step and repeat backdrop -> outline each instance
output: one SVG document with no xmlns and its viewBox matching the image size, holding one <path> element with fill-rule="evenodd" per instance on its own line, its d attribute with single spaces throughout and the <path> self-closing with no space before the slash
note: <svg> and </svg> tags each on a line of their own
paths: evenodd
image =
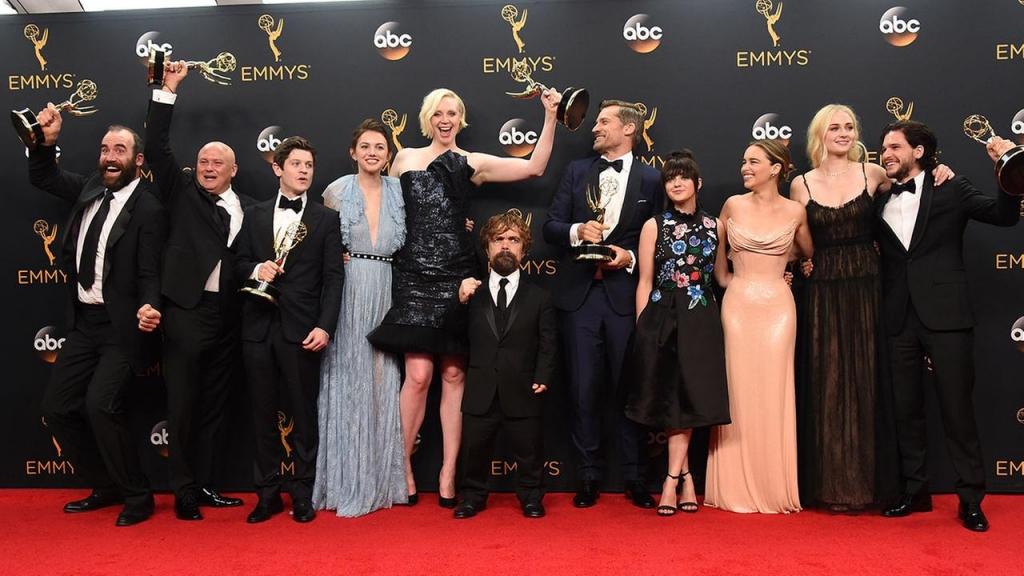
<svg viewBox="0 0 1024 576">
<path fill-rule="evenodd" d="M 67 101 L 85 79 L 96 83 L 95 115 L 65 118 L 58 159 L 65 168 L 85 174 L 95 169 L 100 141 L 108 124 L 123 123 L 141 132 L 150 95 L 145 64 L 151 45 L 170 52 L 171 58 L 206 62 L 227 51 L 236 58 L 229 85 L 214 84 L 193 72 L 180 88 L 171 143 L 181 159 L 191 163 L 203 143 L 220 139 L 235 148 L 239 170 L 234 189 L 262 200 L 276 193 L 277 181 L 268 162 L 276 143 L 290 135 L 305 135 L 320 149 L 312 193 L 317 199 L 327 183 L 353 170 L 347 151 L 352 131 L 364 118 L 377 118 L 392 128 L 395 148 L 424 146 L 417 119 L 421 98 L 433 88 L 448 87 L 463 96 L 470 126 L 458 138 L 463 149 L 521 157 L 531 153 L 543 120 L 539 100 L 517 100 L 505 95 L 524 88 L 509 75 L 514 63 L 526 61 L 535 80 L 556 88 L 587 87 L 593 103 L 610 98 L 642 102 L 647 111 L 638 158 L 656 168 L 673 148 L 690 147 L 703 169 L 702 203 L 716 213 L 729 195 L 743 192 L 738 166 L 748 140 L 773 137 L 787 141 L 799 169 L 805 170 L 805 129 L 816 109 L 832 101 L 849 104 L 859 113 L 871 162 L 877 160 L 879 130 L 897 117 L 928 122 L 940 137 L 941 160 L 994 195 L 993 167 L 982 146 L 963 135 L 962 123 L 971 113 L 987 115 L 996 133 L 1024 143 L 1024 0 L 978 2 L 741 0 L 491 2 L 485 1 L 314 5 L 236 6 L 207 9 L 17 16 L 0 18 L 0 109 L 17 110 Z M 10 127 L 0 127 L 0 176 L 6 208 L 0 212 L 0 298 L 3 320 L 0 336 L 4 374 L 0 378 L 0 487 L 79 486 L 74 469 L 38 412 L 40 399 L 65 334 L 65 279 L 55 260 L 69 205 L 28 185 L 26 151 Z M 1024 230 L 969 225 L 966 254 L 978 316 L 976 405 L 992 491 L 1024 492 Z M 546 174 L 519 184 L 482 186 L 471 209 L 476 222 L 514 206 L 528 216 L 538 239 L 522 268 L 528 279 L 548 287 L 558 271 L 557 254 L 538 237 L 551 197 L 568 162 L 590 155 L 595 104 L 579 131 L 559 127 Z M 157 487 L 166 487 L 164 393 L 160 364 L 134 385 L 131 410 L 148 473 Z M 221 448 L 219 484 L 226 488 L 251 488 L 251 453 L 244 381 L 238 380 Z M 553 388 L 547 403 L 547 483 L 552 490 L 573 490 L 575 479 L 564 389 Z M 422 488 L 431 489 L 440 461 L 440 433 L 433 396 L 414 460 Z M 949 490 L 954 483 L 934 402 L 931 412 L 933 489 Z M 655 431 L 648 437 L 653 479 L 664 466 L 665 437 Z M 491 470 L 502 488 L 511 488 L 514 464 L 498 455 Z M 707 433 L 697 433 L 690 467 L 702 471 Z M 292 431 L 287 407 L 279 416 L 282 444 Z"/>
</svg>

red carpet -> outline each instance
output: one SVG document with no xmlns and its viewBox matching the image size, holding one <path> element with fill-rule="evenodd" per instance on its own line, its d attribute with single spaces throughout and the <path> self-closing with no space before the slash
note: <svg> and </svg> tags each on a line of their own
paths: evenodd
<svg viewBox="0 0 1024 576">
<path fill-rule="evenodd" d="M 604 494 L 594 509 L 574 510 L 570 494 L 549 494 L 545 500 L 549 517 L 538 520 L 523 519 L 513 494 L 493 494 L 487 510 L 473 519 L 455 521 L 449 511 L 438 508 L 436 494 L 424 494 L 418 507 L 383 510 L 358 519 L 341 519 L 322 512 L 312 524 L 298 525 L 285 513 L 257 526 L 243 522 L 256 498 L 244 493 L 245 508 L 203 510 L 205 521 L 187 523 L 174 518 L 172 496 L 157 495 L 157 515 L 138 527 L 115 528 L 118 507 L 73 516 L 60 511 L 65 501 L 85 496 L 85 491 L 55 490 L 0 490 L 0 511 L 4 533 L 0 541 L 0 573 L 12 575 L 204 575 L 287 576 L 333 574 L 737 574 L 814 574 L 961 575 L 1019 574 L 1024 563 L 1024 496 L 989 495 L 983 504 L 993 528 L 985 534 L 969 533 L 955 519 L 957 498 L 949 495 L 936 496 L 934 512 L 887 520 L 874 513 L 855 516 L 836 516 L 814 511 L 784 516 L 740 515 L 704 508 L 697 514 L 658 519 L 652 510 L 635 509 L 619 494 Z"/>
</svg>

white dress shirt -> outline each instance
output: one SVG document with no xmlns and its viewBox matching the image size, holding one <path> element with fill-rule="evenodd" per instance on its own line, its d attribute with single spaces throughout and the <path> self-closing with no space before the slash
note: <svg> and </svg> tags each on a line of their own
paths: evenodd
<svg viewBox="0 0 1024 576">
<path fill-rule="evenodd" d="M 925 174 L 923 171 L 913 178 L 915 185 L 915 193 L 904 192 L 898 195 L 892 195 L 883 208 L 882 215 L 884 220 L 900 240 L 904 247 L 909 249 L 920 207 Z"/>
<path fill-rule="evenodd" d="M 216 203 L 219 212 L 219 207 L 224 207 L 230 215 L 229 235 L 227 241 L 229 247 L 237 235 L 241 227 L 243 216 L 243 211 L 238 196 L 230 186 L 226 191 L 220 194 Z M 212 292 L 219 292 L 219 279 L 222 262 L 219 261 L 205 283 L 204 290 Z"/>
<path fill-rule="evenodd" d="M 98 240 L 95 262 L 95 281 L 88 291 L 83 289 L 81 285 L 77 285 L 78 299 L 85 304 L 104 304 L 102 289 L 104 280 L 103 273 L 106 247 L 112 227 L 127 201 L 138 185 L 140 180 L 137 178 L 122 189 L 114 192 L 106 219 L 103 223 Z M 83 214 L 76 243 L 76 268 L 80 265 L 85 237 L 94 217 L 98 211 L 105 195 L 102 194 L 86 208 Z"/>
<path fill-rule="evenodd" d="M 516 270 L 506 277 L 501 276 L 492 269 L 489 273 L 488 286 L 492 301 L 497 307 L 498 292 L 500 288 L 499 282 L 502 278 L 506 278 L 510 281 L 506 286 L 507 304 L 510 305 L 517 291 L 520 280 L 520 270 Z"/>
</svg>

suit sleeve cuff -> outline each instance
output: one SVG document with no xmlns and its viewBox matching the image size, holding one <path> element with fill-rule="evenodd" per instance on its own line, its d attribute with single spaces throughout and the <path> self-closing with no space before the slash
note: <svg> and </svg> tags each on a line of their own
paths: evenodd
<svg viewBox="0 0 1024 576">
<path fill-rule="evenodd" d="M 625 269 L 628 274 L 633 274 L 635 268 L 636 262 L 636 257 L 634 251 L 630 250 L 626 251 L 631 255 L 631 262 Z"/>
<path fill-rule="evenodd" d="M 580 223 L 576 223 L 571 225 L 569 232 L 569 240 L 570 246 L 578 246 L 583 243 L 578 236 L 578 230 L 581 225 Z"/>
<path fill-rule="evenodd" d="M 154 102 L 156 102 L 171 105 L 175 104 L 177 95 L 173 93 L 160 89 L 154 89 L 152 98 Z"/>
</svg>

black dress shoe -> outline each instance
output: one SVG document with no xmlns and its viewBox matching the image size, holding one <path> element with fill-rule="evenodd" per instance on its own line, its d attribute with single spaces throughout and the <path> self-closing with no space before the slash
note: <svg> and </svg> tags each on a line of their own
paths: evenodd
<svg viewBox="0 0 1024 576">
<path fill-rule="evenodd" d="M 311 499 L 307 498 L 298 499 L 293 502 L 293 508 L 292 517 L 296 522 L 305 523 L 310 522 L 315 519 L 316 513 L 312 505 Z"/>
<path fill-rule="evenodd" d="M 882 516 L 887 517 L 904 517 L 916 512 L 930 512 L 932 509 L 932 500 L 930 494 L 903 494 L 895 503 L 882 510 Z"/>
<path fill-rule="evenodd" d="M 543 518 L 546 514 L 544 507 L 540 500 L 530 500 L 522 505 L 522 511 L 525 518 Z"/>
<path fill-rule="evenodd" d="M 123 504 L 125 499 L 117 492 L 107 492 L 93 491 L 90 495 L 81 500 L 69 502 L 64 506 L 64 512 L 71 513 L 88 512 L 111 506 Z"/>
<path fill-rule="evenodd" d="M 180 497 L 176 497 L 174 505 L 175 513 L 177 518 L 183 520 L 203 520 L 196 497 L 193 493 L 187 492 Z"/>
<path fill-rule="evenodd" d="M 474 517 L 477 513 L 486 509 L 486 503 L 475 503 L 470 500 L 465 500 L 456 506 L 453 513 L 453 517 L 457 519 L 465 519 Z"/>
<path fill-rule="evenodd" d="M 236 507 L 244 505 L 243 499 L 226 497 L 222 495 L 212 488 L 203 488 L 195 495 L 198 506 L 215 507 L 219 508 L 224 507 Z"/>
<path fill-rule="evenodd" d="M 131 505 L 126 505 L 119 515 L 116 521 L 116 526 L 120 527 L 124 527 L 136 525 L 150 518 L 154 510 L 154 503 L 151 497 L 148 501 L 141 504 Z"/>
<path fill-rule="evenodd" d="M 624 493 L 626 498 L 631 500 L 633 505 L 642 508 L 654 508 L 656 503 L 654 499 L 642 481 L 637 480 L 627 483 Z"/>
<path fill-rule="evenodd" d="M 579 489 L 573 499 L 573 505 L 578 508 L 586 508 L 595 505 L 600 494 L 595 481 L 589 478 L 585 478 L 581 480 Z"/>
<path fill-rule="evenodd" d="M 988 530 L 989 524 L 979 504 L 970 504 L 960 503 L 958 511 L 958 518 L 963 521 L 963 526 L 970 530 L 978 532 L 984 532 Z"/>
<path fill-rule="evenodd" d="M 283 512 L 283 503 L 279 495 L 266 500 L 260 499 L 253 511 L 247 516 L 246 523 L 259 523 L 269 520 L 275 514 Z"/>
</svg>

